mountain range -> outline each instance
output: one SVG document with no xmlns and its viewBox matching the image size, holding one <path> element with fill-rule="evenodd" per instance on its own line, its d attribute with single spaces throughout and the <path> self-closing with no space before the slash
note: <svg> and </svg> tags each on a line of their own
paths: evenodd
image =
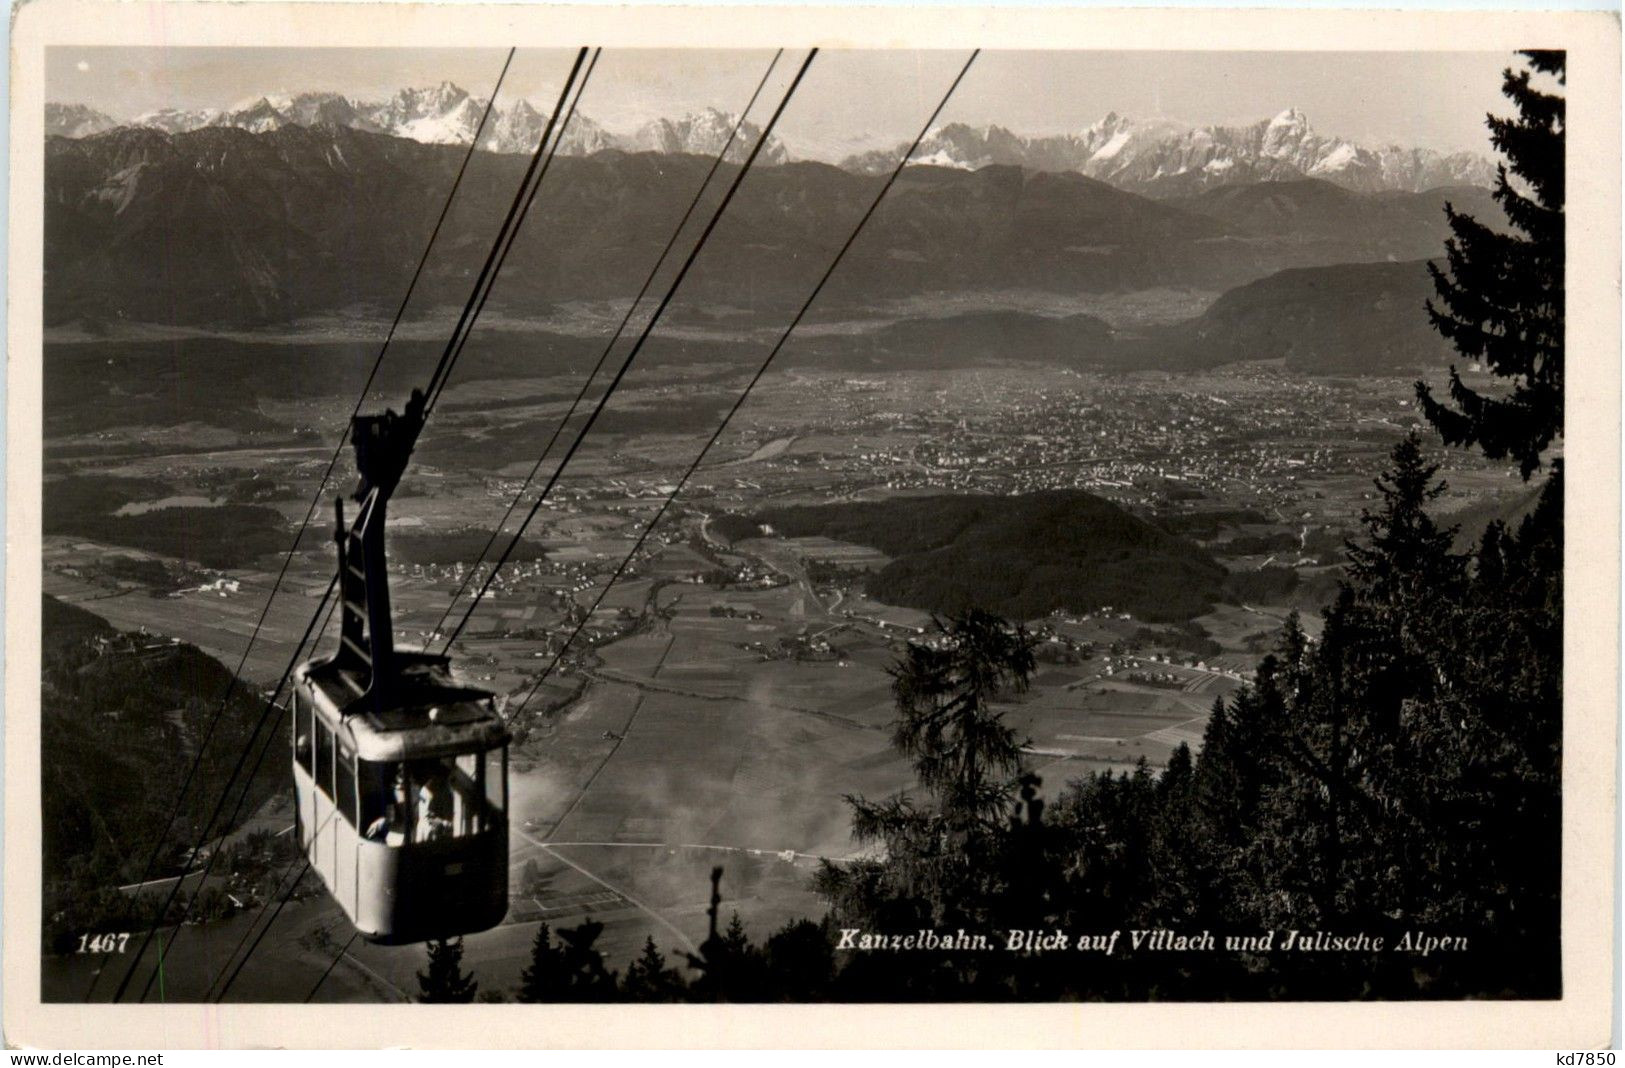
<svg viewBox="0 0 1625 1068">
<path fill-rule="evenodd" d="M 837 367 L 868 373 L 889 369 L 935 369 L 1009 363 L 1039 363 L 1097 369 L 1191 369 L 1262 360 L 1281 360 L 1292 370 L 1316 375 L 1410 372 L 1446 364 L 1452 350 L 1432 327 L 1422 309 L 1435 292 L 1423 261 L 1343 264 L 1287 269 L 1226 291 L 1198 316 L 1172 323 L 1120 330 L 1096 316 L 1077 314 L 1058 316 L 1011 310 L 980 311 L 904 320 L 867 331 L 805 339 L 790 362 Z"/>
<path fill-rule="evenodd" d="M 1365 147 L 1314 131 L 1303 112 L 1291 108 L 1253 125 L 1192 127 L 1161 120 L 1134 120 L 1112 113 L 1081 132 L 1028 138 L 996 125 L 976 127 L 954 122 L 933 130 L 922 143 L 915 162 L 971 170 L 1002 164 L 1043 171 L 1080 173 L 1129 191 L 1157 197 L 1195 194 L 1212 188 L 1257 182 L 1317 178 L 1357 191 L 1422 191 L 1443 185 L 1491 185 L 1494 167 L 1481 155 L 1396 146 Z M 123 122 L 79 104 L 46 104 L 46 133 L 66 137 L 92 136 L 123 125 L 180 133 L 211 127 L 233 127 L 260 134 L 292 125 L 331 124 L 434 144 L 468 144 L 488 103 L 448 81 L 434 87 L 403 89 L 386 100 L 367 102 L 324 91 L 267 96 L 222 109 L 160 109 Z M 560 149 L 562 155 L 588 155 L 608 149 L 715 155 L 738 116 L 708 109 L 676 119 L 655 118 L 628 134 L 612 133 L 579 111 L 570 122 Z M 495 107 L 480 146 L 498 153 L 530 153 L 546 124 L 546 113 L 522 99 Z M 904 146 L 852 155 L 838 163 L 843 169 L 869 175 L 889 171 Z M 761 153 L 760 162 L 781 164 L 792 158 L 783 144 L 773 137 Z M 747 121 L 730 156 L 741 160 L 760 131 Z"/>
<path fill-rule="evenodd" d="M 1112 113 L 1081 133 L 1024 138 L 996 125 L 977 127 L 956 123 L 937 128 L 920 145 L 918 161 L 967 170 L 999 163 L 1043 170 L 1076 171 L 1130 191 L 1162 197 L 1256 182 L 1316 178 L 1362 192 L 1390 190 L 1417 192 L 1444 185 L 1491 185 L 1495 170 L 1486 158 L 1472 153 L 1443 154 L 1432 150 L 1388 146 L 1369 148 L 1314 132 L 1303 112 L 1288 108 L 1271 119 L 1240 127 L 1211 126 L 1191 128 L 1163 121 L 1134 121 Z M 894 165 L 896 151 L 875 151 L 849 157 L 842 166 L 864 173 L 884 173 Z"/>
<path fill-rule="evenodd" d="M 286 125 L 260 133 L 223 125 L 172 135 L 150 128 L 120 128 L 81 139 L 52 138 L 47 145 L 45 175 L 45 298 L 48 323 L 81 318 L 194 324 L 269 323 L 340 311 L 369 314 L 399 299 L 463 155 L 460 149 L 331 125 Z M 821 307 L 868 307 L 884 300 L 945 293 L 1124 293 L 1165 287 L 1220 292 L 1286 269 L 1342 263 L 1415 260 L 1440 254 L 1446 234 L 1445 202 L 1492 223 L 1501 215 L 1483 188 L 1461 187 L 1417 193 L 1357 193 L 1320 180 L 1266 182 L 1158 201 L 1082 175 L 990 165 L 974 171 L 924 165 L 907 169 L 821 298 Z M 525 316 L 545 315 L 559 301 L 624 299 L 637 289 L 710 166 L 706 157 L 608 151 L 556 161 L 491 302 Z M 819 163 L 791 162 L 758 171 L 744 184 L 684 287 L 685 303 L 734 307 L 772 317 L 803 293 L 880 185 L 880 179 Z M 518 155 L 490 154 L 471 168 L 418 289 L 418 308 L 461 303 L 527 161 Z"/>
<path fill-rule="evenodd" d="M 118 121 L 103 113 L 81 104 L 46 103 L 46 135 L 76 138 L 91 136 L 116 128 L 121 125 Z"/>
<path fill-rule="evenodd" d="M 450 81 L 431 88 L 405 88 L 384 101 L 365 102 L 327 91 L 265 96 L 227 108 L 163 109 L 143 113 L 124 123 L 79 104 L 46 104 L 46 134 L 78 138 L 120 127 L 150 128 L 173 134 L 215 127 L 232 127 L 262 134 L 288 126 L 336 125 L 367 132 L 387 134 L 429 144 L 468 144 L 478 129 L 490 101 L 472 95 Z M 723 145 L 739 116 L 708 109 L 676 119 L 653 119 L 626 136 L 611 134 L 580 110 L 569 120 L 559 151 L 564 156 L 584 156 L 608 149 L 715 155 Z M 509 105 L 494 105 L 479 143 L 482 149 L 499 153 L 532 154 L 547 124 L 548 114 L 520 98 Z M 760 134 L 759 126 L 745 122 L 729 157 L 741 161 Z M 757 161 L 783 163 L 789 155 L 776 138 L 770 138 Z"/>
<path fill-rule="evenodd" d="M 45 178 L 45 290 L 47 322 L 132 320 L 197 325 L 274 323 L 322 313 L 371 314 L 399 299 L 462 157 L 460 149 L 330 125 L 289 124 L 261 133 L 221 125 L 173 135 L 150 128 L 120 128 L 80 139 L 54 138 L 47 144 Z M 1319 180 L 1256 183 L 1156 201 L 1081 175 L 990 165 L 974 171 L 932 166 L 909 167 L 821 297 L 821 306 L 855 308 L 936 293 L 1121 293 L 1171 287 L 1217 293 L 1287 270 L 1333 264 L 1412 261 L 1439 254 L 1447 234 L 1445 202 L 1494 225 L 1501 213 L 1481 187 L 1362 194 Z M 491 301 L 517 315 L 541 316 L 563 301 L 624 299 L 636 290 L 711 164 L 702 156 L 611 151 L 556 161 Z M 755 173 L 740 191 L 684 287 L 685 304 L 729 306 L 772 317 L 806 288 L 881 181 L 822 163 L 789 162 Z M 461 303 L 526 162 L 522 156 L 491 154 L 472 166 L 414 298 L 420 308 Z"/>
</svg>

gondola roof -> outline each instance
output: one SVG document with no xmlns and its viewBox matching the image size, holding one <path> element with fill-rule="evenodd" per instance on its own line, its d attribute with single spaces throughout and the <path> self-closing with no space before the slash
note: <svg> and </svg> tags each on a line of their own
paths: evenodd
<svg viewBox="0 0 1625 1068">
<path fill-rule="evenodd" d="M 427 653 L 396 653 L 396 672 L 387 698 L 381 701 L 364 694 L 365 680 L 330 659 L 301 666 L 295 680 L 308 683 L 321 700 L 329 717 L 336 717 L 351 733 L 359 759 L 386 763 L 488 750 L 506 744 L 511 737 L 490 692 L 459 683 L 450 674 L 447 657 Z"/>
</svg>

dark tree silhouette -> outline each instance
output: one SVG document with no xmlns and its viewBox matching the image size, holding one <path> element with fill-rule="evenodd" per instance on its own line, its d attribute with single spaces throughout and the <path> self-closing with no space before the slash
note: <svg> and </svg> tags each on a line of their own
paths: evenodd
<svg viewBox="0 0 1625 1068">
<path fill-rule="evenodd" d="M 515 999 L 523 1003 L 543 1003 L 561 1001 L 565 983 L 564 975 L 563 948 L 553 946 L 550 927 L 544 922 L 539 925 L 532 944 L 530 965 L 522 971 L 520 987 Z"/>
<path fill-rule="evenodd" d="M 1510 393 L 1495 396 L 1469 389 L 1452 366 L 1448 403 L 1435 399 L 1426 383 L 1415 385 L 1423 412 L 1449 445 L 1478 446 L 1491 459 L 1514 458 L 1526 480 L 1540 464 L 1541 455 L 1563 430 L 1565 286 L 1564 270 L 1565 102 L 1562 96 L 1541 91 L 1531 84 L 1531 72 L 1554 76 L 1559 85 L 1564 83 L 1565 52 L 1526 51 L 1530 71 L 1505 71 L 1503 92 L 1518 105 L 1518 119 L 1487 117 L 1493 144 L 1508 160 L 1500 165 L 1494 195 L 1515 232 L 1501 233 L 1445 205 L 1453 237 L 1446 243 L 1448 271 L 1429 263 L 1440 304 L 1427 302 L 1432 325 L 1465 357 L 1483 361 L 1494 374 L 1511 382 Z"/>
<path fill-rule="evenodd" d="M 425 1003 L 468 1003 L 474 1001 L 479 985 L 470 975 L 463 973 L 461 965 L 463 950 L 461 939 L 427 942 L 427 970 L 416 973 L 420 987 L 419 1001 Z"/>
<path fill-rule="evenodd" d="M 540 924 L 533 942 L 530 965 L 522 971 L 517 1000 L 523 1003 L 574 1002 L 601 1002 L 617 1000 L 618 990 L 615 973 L 606 970 L 602 956 L 593 946 L 604 928 L 603 924 L 589 918 L 577 927 L 559 930 L 557 946 L 547 923 Z"/>
<path fill-rule="evenodd" d="M 840 871 L 827 867 L 819 877 L 822 890 L 834 900 L 846 899 L 845 911 L 852 915 L 901 908 L 891 921 L 936 922 L 977 913 L 1000 877 L 988 854 L 1005 828 L 1020 773 L 1021 742 L 993 703 L 1003 691 L 1023 689 L 1035 667 L 1034 640 L 1026 629 L 974 608 L 937 624 L 928 641 L 911 643 L 891 672 L 898 715 L 892 745 L 912 763 L 924 796 L 898 795 L 878 801 L 849 796 L 857 841 L 884 845 L 887 860 L 883 869 L 859 863 Z"/>
<path fill-rule="evenodd" d="M 629 965 L 622 987 L 625 996 L 630 1000 L 638 1002 L 668 1002 L 681 1000 L 687 987 L 676 969 L 668 967 L 664 956 L 658 950 L 652 938 L 647 937 L 642 953 Z"/>
<path fill-rule="evenodd" d="M 559 935 L 562 946 L 562 957 L 567 987 L 567 1000 L 589 1002 L 614 1001 L 618 990 L 616 973 L 606 969 L 602 955 L 594 946 L 604 929 L 604 924 L 589 918 L 575 928 L 560 930 Z"/>
<path fill-rule="evenodd" d="M 894 727 L 894 745 L 912 760 L 922 785 L 935 794 L 941 814 L 954 829 L 1002 822 L 1012 800 L 1012 780 L 1020 765 L 1020 742 L 991 703 L 1005 689 L 1023 690 L 1036 665 L 1033 654 L 1034 640 L 1021 625 L 1013 627 L 994 615 L 974 609 L 936 623 L 934 644 L 910 644 L 903 660 L 891 671 L 899 715 Z"/>
<path fill-rule="evenodd" d="M 810 920 L 804 919 L 789 922 L 769 938 L 765 946 L 766 964 L 770 994 L 775 1000 L 808 1001 L 828 997 L 836 966 L 831 935 L 823 926 Z"/>
<path fill-rule="evenodd" d="M 688 990 L 694 1000 L 711 1001 L 762 1001 L 771 995 L 764 985 L 764 960 L 760 950 L 752 946 L 736 911 L 725 931 L 720 931 L 718 925 L 722 898 L 720 888 L 723 871 L 722 867 L 713 867 L 711 875 L 712 889 L 707 913 L 708 935 L 698 948 L 699 953 L 685 953 L 687 964 L 698 973 Z"/>
</svg>

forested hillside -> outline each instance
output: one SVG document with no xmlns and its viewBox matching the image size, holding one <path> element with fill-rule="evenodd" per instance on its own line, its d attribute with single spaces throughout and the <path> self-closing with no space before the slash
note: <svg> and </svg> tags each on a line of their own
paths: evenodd
<svg viewBox="0 0 1625 1068">
<path fill-rule="evenodd" d="M 867 591 L 881 601 L 947 614 L 975 606 L 1014 619 L 1032 619 L 1056 609 L 1091 611 L 1107 605 L 1155 622 L 1182 622 L 1207 611 L 1222 594 L 1226 571 L 1197 545 L 1134 516 L 1105 499 L 1080 491 L 1054 491 L 1010 497 L 971 495 L 921 497 L 764 510 L 752 518 L 785 536 L 819 535 L 873 547 L 894 559 L 870 577 Z"/>
<path fill-rule="evenodd" d="M 113 887 L 138 880 L 166 826 L 198 745 L 217 709 L 224 708 L 195 781 L 168 834 L 151 877 L 172 874 L 219 795 L 265 704 L 252 688 L 240 685 L 225 699 L 231 674 L 222 664 L 192 646 L 141 633 L 121 633 L 95 615 L 48 596 L 43 601 L 41 709 L 42 848 L 45 873 L 44 928 L 47 949 L 62 951 L 77 934 L 127 922 L 129 904 Z M 246 816 L 287 782 L 283 734 L 261 732 L 254 753 L 269 739 L 271 749 L 241 808 Z"/>
</svg>

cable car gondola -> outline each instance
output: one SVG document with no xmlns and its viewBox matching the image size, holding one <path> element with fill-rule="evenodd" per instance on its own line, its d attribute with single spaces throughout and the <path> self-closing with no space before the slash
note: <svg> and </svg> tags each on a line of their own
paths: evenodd
<svg viewBox="0 0 1625 1068">
<path fill-rule="evenodd" d="M 491 693 L 454 681 L 447 656 L 394 649 L 384 542 L 387 502 L 399 481 L 424 420 L 424 396 L 415 390 L 405 412 L 354 418 L 352 436 L 361 482 L 353 498 L 360 504 L 352 526 L 345 527 L 342 498 L 336 501 L 341 636 L 334 655 L 305 662 L 294 671 L 293 762 L 298 840 L 308 860 L 362 937 L 382 944 L 404 944 L 477 932 L 497 925 L 506 913 L 508 883 L 507 746 L 511 737 Z"/>
</svg>

